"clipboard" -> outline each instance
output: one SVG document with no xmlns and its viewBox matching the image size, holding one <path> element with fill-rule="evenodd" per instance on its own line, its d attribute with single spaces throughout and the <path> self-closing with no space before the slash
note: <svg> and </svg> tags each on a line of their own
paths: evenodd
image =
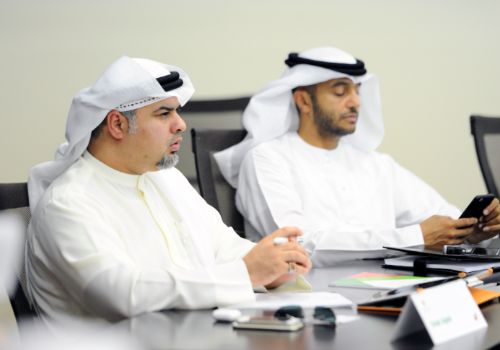
<svg viewBox="0 0 500 350">
<path fill-rule="evenodd" d="M 398 315 L 401 311 L 409 295 L 416 291 L 411 291 L 401 294 L 384 296 L 363 302 L 357 304 L 357 310 L 360 312 L 364 312 L 389 315 Z M 500 297 L 500 292 L 493 291 L 479 288 L 469 287 L 471 294 L 478 306 Z"/>
<path fill-rule="evenodd" d="M 388 315 L 398 315 L 401 311 L 408 297 L 412 293 L 405 293 L 407 294 L 390 295 L 363 302 L 357 304 L 357 312 L 363 312 L 379 314 Z"/>
<path fill-rule="evenodd" d="M 399 257 L 385 259 L 382 267 L 387 268 L 414 271 L 414 275 L 420 275 L 425 276 L 431 273 L 456 274 L 462 272 L 468 274 L 492 268 L 495 270 L 500 270 L 500 260 L 461 260 L 452 258 L 417 255 L 406 255 Z"/>
</svg>

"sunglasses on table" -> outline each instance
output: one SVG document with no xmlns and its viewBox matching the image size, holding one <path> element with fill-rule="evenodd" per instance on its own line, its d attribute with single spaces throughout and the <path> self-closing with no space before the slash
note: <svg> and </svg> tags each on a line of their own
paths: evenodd
<svg viewBox="0 0 500 350">
<path fill-rule="evenodd" d="M 334 312 L 331 308 L 319 306 L 314 308 L 313 317 L 314 320 L 313 325 L 324 325 L 332 327 L 336 327 L 336 317 Z M 274 313 L 274 317 L 281 319 L 286 319 L 290 317 L 294 317 L 303 319 L 305 316 L 302 307 L 298 305 L 290 305 L 288 306 L 284 306 L 280 308 Z"/>
</svg>

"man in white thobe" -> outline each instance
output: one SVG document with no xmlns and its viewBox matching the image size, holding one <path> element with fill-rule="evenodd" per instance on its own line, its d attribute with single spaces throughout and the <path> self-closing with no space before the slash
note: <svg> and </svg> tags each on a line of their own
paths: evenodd
<svg viewBox="0 0 500 350">
<path fill-rule="evenodd" d="M 375 151 L 384 136 L 377 78 L 367 73 L 363 62 L 336 48 L 325 47 L 290 54 L 286 62 L 289 67 L 280 79 L 270 83 L 252 98 L 243 115 L 243 123 L 249 134 L 240 144 L 216 154 L 221 170 L 228 181 L 237 188 L 236 201 L 238 208 L 245 218 L 245 233 L 253 240 L 261 239 L 263 233 L 287 225 L 295 225 L 303 230 L 306 244 L 319 250 L 353 251 L 358 250 L 380 250 L 384 246 L 406 246 L 424 244 L 430 247 L 461 243 L 467 238 L 471 243 L 494 237 L 500 230 L 499 203 L 497 198 L 488 207 L 478 226 L 475 218 L 455 219 L 460 213 L 458 209 L 444 200 L 436 191 L 413 174 L 399 165 L 389 156 Z"/>
<path fill-rule="evenodd" d="M 26 263 L 29 296 L 44 320 L 62 322 L 71 317 L 89 318 L 98 317 L 113 320 L 168 308 L 207 308 L 254 300 L 253 288 L 260 286 L 276 287 L 307 272 L 311 264 L 306 252 L 295 240 L 301 231 L 290 227 L 279 230 L 257 244 L 241 238 L 230 228 L 224 225 L 218 213 L 201 198 L 175 166 L 185 124 L 176 110 L 188 101 L 194 91 L 190 79 L 182 69 L 145 59 L 122 57 L 111 65 L 92 87 L 83 90 L 74 98 L 68 117 L 66 134 L 67 142 L 60 146 L 54 161 L 41 164 L 32 169 L 28 183 L 32 217 L 28 231 Z M 282 236 L 288 242 L 281 245 L 273 244 L 274 238 Z"/>
</svg>

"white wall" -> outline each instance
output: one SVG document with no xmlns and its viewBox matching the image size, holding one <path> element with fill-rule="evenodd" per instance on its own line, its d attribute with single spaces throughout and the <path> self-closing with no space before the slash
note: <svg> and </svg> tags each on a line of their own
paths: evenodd
<svg viewBox="0 0 500 350">
<path fill-rule="evenodd" d="M 452 202 L 463 207 L 472 196 L 485 190 L 469 132 L 468 116 L 472 113 L 500 115 L 498 82 L 500 77 L 500 1 L 494 0 L 308 0 L 245 0 L 178 1 L 156 0 L 129 1 L 123 0 L 0 0 L 0 87 L 1 95 L 0 182 L 25 181 L 31 165 L 50 159 L 63 137 L 66 114 L 72 97 L 78 90 L 92 83 L 108 64 L 123 54 L 154 59 L 182 66 L 189 72 L 197 88 L 196 98 L 249 95 L 282 73 L 287 52 L 325 45 L 337 46 L 364 60 L 370 72 L 379 74 L 387 135 L 381 148 L 431 184 Z"/>
</svg>

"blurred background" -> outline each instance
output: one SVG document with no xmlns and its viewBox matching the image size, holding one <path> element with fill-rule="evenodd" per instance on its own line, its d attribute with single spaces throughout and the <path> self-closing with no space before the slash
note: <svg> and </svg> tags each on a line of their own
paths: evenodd
<svg viewBox="0 0 500 350">
<path fill-rule="evenodd" d="M 109 64 L 122 55 L 149 58 L 181 66 L 189 73 L 196 87 L 195 99 L 215 99 L 249 96 L 282 73 L 285 67 L 283 61 L 289 52 L 330 45 L 340 48 L 363 60 L 369 71 L 379 75 L 386 134 L 379 150 L 387 153 L 433 186 L 452 203 L 463 208 L 475 194 L 486 192 L 479 168 L 469 127 L 469 114 L 500 115 L 500 90 L 497 85 L 500 75 L 500 0 L 349 0 L 286 0 L 213 0 L 209 1 L 127 0 L 0 0 L 0 89 L 1 95 L 0 182 L 25 182 L 32 165 L 51 159 L 57 146 L 63 141 L 66 116 L 73 95 L 82 88 L 93 83 Z"/>
</svg>

